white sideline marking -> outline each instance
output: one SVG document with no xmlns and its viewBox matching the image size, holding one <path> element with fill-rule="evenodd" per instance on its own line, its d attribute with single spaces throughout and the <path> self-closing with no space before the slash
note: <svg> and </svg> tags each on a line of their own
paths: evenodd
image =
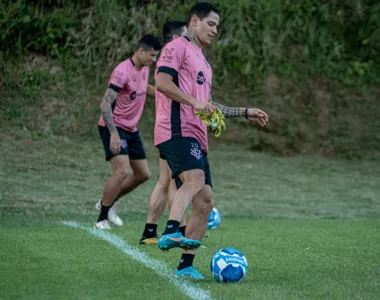
<svg viewBox="0 0 380 300">
<path fill-rule="evenodd" d="M 127 255 L 132 259 L 143 264 L 146 267 L 154 271 L 157 275 L 168 278 L 170 283 L 174 284 L 180 291 L 190 298 L 196 300 L 212 300 L 210 292 L 199 287 L 199 285 L 186 281 L 186 279 L 178 278 L 170 268 L 164 263 L 155 259 L 150 258 L 148 255 L 142 252 L 137 248 L 132 246 L 127 242 L 117 236 L 103 230 L 98 230 L 83 226 L 75 222 L 64 221 L 63 224 L 72 227 L 86 231 L 92 235 L 108 242 Z"/>
</svg>

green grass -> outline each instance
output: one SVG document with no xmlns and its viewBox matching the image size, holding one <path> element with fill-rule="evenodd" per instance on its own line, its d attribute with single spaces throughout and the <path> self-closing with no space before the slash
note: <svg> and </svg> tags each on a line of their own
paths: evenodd
<svg viewBox="0 0 380 300">
<path fill-rule="evenodd" d="M 206 277 L 206 281 L 199 283 L 200 287 L 211 292 L 213 299 L 376 299 L 380 292 L 379 280 L 380 272 L 380 200 L 380 172 L 373 161 L 352 162 L 306 157 L 279 158 L 251 152 L 230 145 L 218 146 L 213 138 L 210 155 L 216 206 L 222 213 L 222 223 L 218 229 L 209 232 L 203 243 L 207 248 L 200 249 L 195 265 Z M 104 161 L 100 140 L 81 140 L 52 137 L 48 140 L 12 130 L 1 134 L 2 146 L 0 150 L 0 268 L 3 274 L 0 283 L 0 299 L 103 299 L 111 296 L 116 299 L 189 299 L 165 279 L 157 275 L 113 246 L 81 230 L 63 226 L 62 220 L 76 221 L 89 228 L 98 216 L 92 207 L 101 195 L 103 184 L 110 172 L 110 166 Z M 158 176 L 158 156 L 150 138 L 145 137 L 152 174 L 152 179 L 119 202 L 117 209 L 126 224 L 121 228 L 114 228 L 112 232 L 136 247 L 145 222 L 148 197 Z M 246 255 L 249 265 L 247 277 L 239 284 L 233 285 L 216 284 L 209 273 L 209 261 L 213 253 L 222 247 L 235 247 Z M 180 251 L 173 250 L 167 254 L 162 253 L 155 247 L 138 247 L 139 250 L 164 263 L 174 270 L 178 262 Z M 161 233 L 165 217 L 158 228 Z"/>
<path fill-rule="evenodd" d="M 310 156 L 282 158 L 247 151 L 238 146 L 218 145 L 213 138 L 209 157 L 211 166 L 216 205 L 226 215 L 258 217 L 321 218 L 380 216 L 380 202 L 378 198 L 380 187 L 380 172 L 375 162 L 367 161 L 352 162 L 322 159 Z M 0 136 L 3 146 L 0 150 L 1 160 L 0 171 L 3 175 L 0 184 L 1 193 L 0 198 L 3 209 L 7 211 L 42 209 L 46 214 L 71 212 L 87 214 L 92 212 L 93 204 L 101 196 L 104 182 L 110 174 L 110 165 L 103 160 L 102 144 L 97 136 L 91 141 L 53 137 L 49 140 L 22 136 L 22 132 Z M 148 198 L 158 177 L 158 154 L 150 138 L 144 138 L 152 175 L 150 181 L 122 200 L 119 206 L 122 211 L 137 212 L 145 212 Z"/>
<path fill-rule="evenodd" d="M 380 237 L 378 233 L 380 229 L 380 220 L 260 220 L 224 218 L 221 227 L 209 233 L 203 244 L 208 248 L 200 250 L 196 262 L 198 270 L 206 275 L 206 281 L 199 284 L 201 288 L 209 290 L 216 299 L 376 299 L 380 288 L 378 280 L 380 266 L 378 262 Z M 0 298 L 5 299 L 101 299 L 110 295 L 117 299 L 127 298 L 142 299 L 188 299 L 164 279 L 142 265 L 133 261 L 118 250 L 106 242 L 98 240 L 84 231 L 68 228 L 51 220 L 43 226 L 31 218 L 22 225 L 17 218 L 3 218 L 1 229 L 2 242 L 0 248 L 1 267 L 5 276 L 0 285 Z M 213 280 L 208 268 L 210 258 L 215 251 L 224 247 L 236 247 L 245 254 L 249 263 L 249 271 L 246 278 L 240 284 L 232 285 L 216 284 Z M 137 244 L 144 220 L 142 215 L 121 214 L 126 221 L 126 226 L 113 232 L 133 245 Z M 174 270 L 178 262 L 180 251 L 173 250 L 167 254 L 162 253 L 155 247 L 140 247 L 141 251 L 146 252 L 151 257 L 167 263 Z M 91 225 L 93 218 L 86 218 L 81 220 L 83 224 Z"/>
</svg>

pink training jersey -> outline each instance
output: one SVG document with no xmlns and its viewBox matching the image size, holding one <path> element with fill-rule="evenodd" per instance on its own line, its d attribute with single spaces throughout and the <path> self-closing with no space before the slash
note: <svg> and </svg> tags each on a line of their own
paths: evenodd
<svg viewBox="0 0 380 300">
<path fill-rule="evenodd" d="M 121 89 L 117 96 L 116 100 L 113 107 L 113 115 L 115 126 L 120 127 L 127 131 L 134 132 L 138 130 L 137 125 L 141 117 L 145 102 L 148 84 L 149 68 L 145 67 L 138 69 L 133 62 L 131 58 L 120 63 L 114 70 L 109 81 L 108 86 L 112 85 Z M 102 115 L 97 123 L 101 126 L 105 126 L 105 125 Z"/>
<path fill-rule="evenodd" d="M 186 37 L 182 37 L 169 42 L 163 49 L 157 64 L 155 77 L 160 72 L 168 73 L 173 77 L 173 81 L 179 88 L 183 92 L 202 102 L 209 102 L 212 79 L 212 70 L 202 52 L 202 50 L 193 43 Z M 207 127 L 195 113 L 195 110 L 189 105 L 177 102 L 172 100 L 156 90 L 155 96 L 156 106 L 156 120 L 154 132 L 155 144 L 156 146 L 170 139 L 180 137 L 192 137 L 197 139 L 206 153 L 208 152 L 208 146 Z"/>
</svg>

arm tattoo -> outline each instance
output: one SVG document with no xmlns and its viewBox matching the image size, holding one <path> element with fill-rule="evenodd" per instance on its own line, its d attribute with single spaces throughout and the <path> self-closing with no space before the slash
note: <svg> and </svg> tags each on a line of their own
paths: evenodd
<svg viewBox="0 0 380 300">
<path fill-rule="evenodd" d="M 110 88 L 108 88 L 103 99 L 101 106 L 101 113 L 106 126 L 109 130 L 111 132 L 117 131 L 116 130 L 116 129 L 113 118 L 112 107 L 116 99 L 116 97 L 118 93 Z"/>
<path fill-rule="evenodd" d="M 227 107 L 221 104 L 214 102 L 212 102 L 216 107 L 220 109 L 225 118 L 233 118 L 240 117 L 240 108 L 238 107 Z"/>
</svg>

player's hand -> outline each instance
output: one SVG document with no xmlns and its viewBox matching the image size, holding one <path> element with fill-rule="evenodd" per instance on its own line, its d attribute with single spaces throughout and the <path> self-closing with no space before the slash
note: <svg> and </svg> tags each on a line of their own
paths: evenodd
<svg viewBox="0 0 380 300">
<path fill-rule="evenodd" d="M 214 105 L 212 103 L 208 102 L 203 102 L 197 101 L 193 107 L 194 107 L 195 111 L 200 112 L 204 114 L 212 114 L 216 109 Z"/>
<path fill-rule="evenodd" d="M 110 151 L 115 155 L 119 154 L 120 150 L 120 147 L 121 143 L 119 135 L 117 131 L 111 133 L 110 142 Z"/>
<path fill-rule="evenodd" d="M 250 122 L 259 124 L 262 127 L 266 126 L 266 125 L 268 121 L 268 115 L 263 111 L 259 109 L 254 108 L 250 108 L 247 112 L 247 117 Z"/>
</svg>

